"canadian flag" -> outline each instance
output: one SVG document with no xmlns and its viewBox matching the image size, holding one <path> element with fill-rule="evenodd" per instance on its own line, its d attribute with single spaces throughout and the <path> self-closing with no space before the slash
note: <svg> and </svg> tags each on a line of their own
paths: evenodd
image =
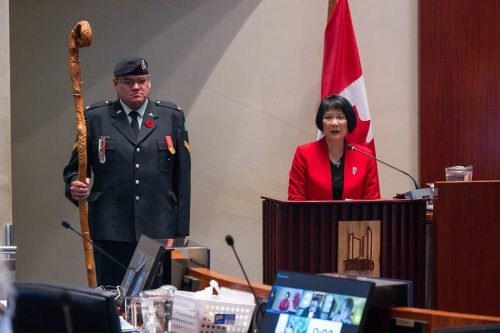
<svg viewBox="0 0 500 333">
<path fill-rule="evenodd" d="M 334 10 L 328 21 L 325 31 L 324 51 L 321 92 L 321 98 L 335 94 L 343 96 L 353 105 L 357 118 L 357 125 L 354 131 L 348 134 L 346 138 L 350 142 L 367 147 L 375 154 L 375 147 L 370 115 L 362 70 L 348 3 L 347 0 L 338 0 Z"/>
</svg>

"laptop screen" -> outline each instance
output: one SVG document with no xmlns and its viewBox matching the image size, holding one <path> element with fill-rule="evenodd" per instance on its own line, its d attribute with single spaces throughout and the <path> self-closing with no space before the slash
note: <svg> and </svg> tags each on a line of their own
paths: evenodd
<svg viewBox="0 0 500 333">
<path fill-rule="evenodd" d="M 156 273 L 161 262 L 160 262 L 166 250 L 162 244 L 144 235 L 142 235 L 135 250 L 124 277 L 121 284 L 122 292 L 121 296 L 117 300 L 118 305 L 123 305 L 125 296 L 132 296 L 136 295 L 141 291 L 145 289 L 151 289 Z"/>
<path fill-rule="evenodd" d="M 268 300 L 266 311 L 262 325 L 262 332 L 291 333 L 339 333 L 362 332 L 367 311 L 374 286 L 373 282 L 288 272 L 279 272 L 276 278 Z"/>
</svg>

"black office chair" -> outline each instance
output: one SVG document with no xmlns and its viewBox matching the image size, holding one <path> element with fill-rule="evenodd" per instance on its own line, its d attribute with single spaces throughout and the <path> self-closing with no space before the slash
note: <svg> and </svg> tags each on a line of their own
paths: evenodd
<svg viewBox="0 0 500 333">
<path fill-rule="evenodd" d="M 13 329 L 15 333 L 35 332 L 40 333 L 100 333 L 117 333 L 121 332 L 119 317 L 116 304 L 112 296 L 97 290 L 86 288 L 77 288 L 47 284 L 25 283 L 15 283 L 17 293 L 15 314 L 12 323 Z"/>
</svg>

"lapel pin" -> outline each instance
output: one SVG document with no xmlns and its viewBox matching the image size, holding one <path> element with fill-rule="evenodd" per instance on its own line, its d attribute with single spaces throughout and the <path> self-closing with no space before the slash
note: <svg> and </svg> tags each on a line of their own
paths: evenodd
<svg viewBox="0 0 500 333">
<path fill-rule="evenodd" d="M 353 167 L 352 170 L 352 174 L 355 175 L 356 175 L 357 171 L 357 167 Z"/>
</svg>

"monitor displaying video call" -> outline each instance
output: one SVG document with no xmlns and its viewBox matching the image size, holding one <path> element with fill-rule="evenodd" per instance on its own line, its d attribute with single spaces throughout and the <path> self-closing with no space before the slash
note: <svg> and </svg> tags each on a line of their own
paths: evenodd
<svg viewBox="0 0 500 333">
<path fill-rule="evenodd" d="M 262 327 L 262 331 L 280 333 L 341 333 L 362 332 L 367 311 L 374 286 L 372 282 L 322 276 L 299 273 L 279 272 L 276 279 L 269 297 Z"/>
</svg>

